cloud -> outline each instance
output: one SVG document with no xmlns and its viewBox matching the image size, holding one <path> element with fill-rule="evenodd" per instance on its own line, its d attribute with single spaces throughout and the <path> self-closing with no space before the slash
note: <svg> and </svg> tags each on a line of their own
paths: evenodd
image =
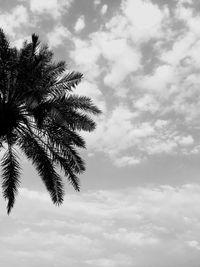
<svg viewBox="0 0 200 267">
<path fill-rule="evenodd" d="M 91 44 L 78 38 L 74 38 L 73 43 L 74 41 L 74 49 L 70 52 L 70 56 L 71 58 L 75 63 L 79 70 L 83 72 L 85 77 L 89 80 L 93 81 L 100 75 L 101 71 L 100 67 L 97 63 L 98 60 L 100 56 L 100 50 L 98 46 L 89 45 Z"/>
<path fill-rule="evenodd" d="M 199 17 L 194 11 L 194 7 L 184 1 L 177 3 L 173 11 L 169 12 L 171 6 L 154 4 L 153 1 L 129 0 L 123 0 L 118 11 L 114 13 L 112 17 L 95 32 L 82 39 L 78 38 L 73 38 L 74 48 L 70 56 L 92 84 L 97 83 L 103 94 L 108 95 L 105 99 L 108 109 L 98 122 L 97 129 L 91 137 L 87 138 L 90 152 L 100 151 L 107 154 L 117 166 L 128 166 L 140 163 L 151 155 L 161 154 L 188 155 L 198 151 L 199 138 L 195 129 L 200 115 L 199 80 L 199 68 L 200 36 L 198 31 L 200 23 Z M 123 114 L 132 114 L 127 118 L 123 118 Z M 191 125 L 195 126 L 190 133 Z M 109 97 L 116 99 L 111 102 Z M 168 123 L 159 126 L 164 121 Z"/>
<path fill-rule="evenodd" d="M 45 14 L 51 15 L 53 19 L 58 19 L 64 12 L 68 11 L 68 10 L 71 5 L 73 1 L 74 0 L 48 0 L 44 1 L 36 0 L 30 0 L 30 9 L 32 13 L 40 15 Z"/>
<path fill-rule="evenodd" d="M 56 25 L 52 31 L 47 34 L 47 38 L 49 46 L 53 48 L 54 47 L 56 47 L 60 45 L 63 45 L 65 40 L 69 38 L 71 35 L 71 34 L 68 30 L 67 28 L 60 24 L 61 25 Z"/>
<path fill-rule="evenodd" d="M 71 56 L 78 66 L 80 66 L 87 71 L 90 66 L 93 73 L 93 77 L 98 77 L 103 70 L 100 66 L 98 62 L 103 56 L 107 63 L 104 67 L 106 71 L 107 75 L 105 75 L 104 80 L 105 84 L 111 87 L 114 87 L 124 81 L 129 74 L 135 72 L 140 66 L 141 55 L 137 49 L 129 45 L 126 39 L 120 38 L 115 39 L 110 36 L 109 32 L 97 32 L 93 34 L 92 33 L 90 41 L 84 41 L 76 39 L 74 40 L 75 48 L 73 52 L 71 52 Z M 92 74 L 91 74 L 88 75 L 89 79 Z M 88 68 L 88 60 L 90 64 Z"/>
<path fill-rule="evenodd" d="M 157 68 L 152 75 L 148 75 L 138 78 L 138 82 L 137 85 L 147 90 L 154 90 L 161 94 L 165 92 L 162 91 L 165 91 L 168 87 L 170 85 L 176 80 L 175 71 L 170 65 L 162 65 L 158 67 Z"/>
<path fill-rule="evenodd" d="M 84 16 L 80 16 L 77 20 L 75 25 L 74 28 L 75 32 L 79 33 L 80 32 L 85 28 L 85 20 Z"/>
<path fill-rule="evenodd" d="M 18 30 L 22 27 L 27 27 L 29 24 L 29 15 L 27 9 L 22 5 L 17 5 L 16 7 L 12 9 L 9 13 L 5 12 L 3 13 L 2 11 L 0 14 L 0 23 L 2 28 L 4 29 L 5 33 L 11 35 L 11 37 L 15 37 Z"/>
<path fill-rule="evenodd" d="M 143 112 L 140 106 L 139 112 L 124 105 L 120 105 L 111 111 L 107 110 L 99 119 L 97 122 L 97 128 L 94 133 L 84 135 L 87 141 L 88 152 L 93 153 L 96 151 L 102 152 L 108 155 L 114 164 L 119 167 L 131 166 L 139 163 L 147 159 L 150 155 L 165 154 L 171 155 L 176 154 L 184 154 L 186 155 L 193 154 L 199 144 L 192 135 L 188 135 L 187 132 L 178 131 L 172 120 L 155 119 L 143 121 L 140 120 L 141 112 Z"/>
<path fill-rule="evenodd" d="M 122 10 L 127 19 L 130 26 L 130 31 L 132 39 L 137 43 L 139 38 L 142 41 L 146 41 L 150 39 L 150 38 L 154 38 L 161 37 L 163 32 L 162 31 L 162 26 L 163 20 L 168 18 L 169 15 L 168 8 L 160 9 L 158 5 L 154 4 L 150 1 L 146 1 L 136 0 L 134 1 L 128 0 L 126 1 L 122 1 Z"/>
<path fill-rule="evenodd" d="M 101 0 L 94 0 L 94 3 L 95 7 L 101 4 Z"/>
<path fill-rule="evenodd" d="M 101 9 L 101 13 L 102 15 L 106 14 L 108 9 L 108 5 L 104 4 Z"/>
<path fill-rule="evenodd" d="M 186 184 L 178 187 L 173 187 L 168 185 L 156 187 L 150 186 L 116 190 L 108 190 L 92 191 L 79 194 L 71 194 L 67 196 L 63 205 L 59 207 L 54 207 L 46 193 L 35 192 L 25 188 L 21 190 L 16 206 L 9 218 L 12 222 L 12 226 L 8 222 L 7 216 L 1 214 L 1 260 L 6 267 L 15 260 L 22 261 L 21 265 L 34 267 L 40 264 L 45 267 L 53 262 L 60 266 L 82 266 L 86 267 L 91 265 L 100 266 L 132 266 L 145 267 L 147 262 L 150 267 L 159 266 L 169 267 L 178 266 L 186 266 L 190 260 L 190 266 L 195 267 L 199 259 L 199 249 L 200 237 L 199 233 L 200 217 L 199 207 L 200 203 L 200 186 L 196 184 Z M 15 231 L 10 231 L 9 227 L 14 227 Z M 6 226 L 7 231 L 3 231 Z"/>
<path fill-rule="evenodd" d="M 141 161 L 142 160 L 138 158 L 134 158 L 134 156 L 120 156 L 122 157 L 118 157 L 114 158 L 115 165 L 119 167 L 123 167 L 127 166 L 136 165 L 140 163 Z"/>
<path fill-rule="evenodd" d="M 194 142 L 194 140 L 192 136 L 191 135 L 187 135 L 189 136 L 182 137 L 179 141 L 180 144 L 185 146 L 192 145 Z"/>
<path fill-rule="evenodd" d="M 149 94 L 144 94 L 142 97 L 138 98 L 135 100 L 133 100 L 133 104 L 135 108 L 139 111 L 144 112 L 151 112 L 152 114 L 159 110 L 160 108 L 160 104 L 158 100 L 153 95 Z"/>
<path fill-rule="evenodd" d="M 109 64 L 109 74 L 107 74 L 104 78 L 104 80 L 105 84 L 111 87 L 114 87 L 118 85 L 125 80 L 126 77 L 131 73 L 135 72 L 140 66 L 140 61 L 141 57 L 139 52 L 135 49 L 128 45 L 127 41 L 124 39 L 116 39 L 106 40 L 105 38 L 104 42 L 101 47 L 104 58 L 108 60 Z"/>
<path fill-rule="evenodd" d="M 71 55 L 77 65 L 81 65 L 78 56 L 74 58 L 73 56 L 77 54 L 84 56 L 86 53 L 86 47 L 89 54 L 92 53 L 89 51 L 96 51 L 96 57 L 92 57 L 90 60 L 92 65 L 98 70 L 102 69 L 100 62 L 102 58 L 105 60 L 104 69 L 105 76 L 104 77 L 104 81 L 107 86 L 114 88 L 121 85 L 129 76 L 131 74 L 133 75 L 136 71 L 140 70 L 142 57 L 140 49 L 138 49 L 138 45 L 153 38 L 159 38 L 163 34 L 162 27 L 163 21 L 169 16 L 167 8 L 161 9 L 156 5 L 151 3 L 150 1 L 145 1 L 138 0 L 136 1 L 122 1 L 121 7 L 120 11 L 111 18 L 105 25 L 104 30 L 100 30 L 90 34 L 86 40 L 80 40 L 74 39 L 75 48 Z M 107 6 L 103 5 L 101 10 L 103 13 L 107 11 Z M 87 58 L 84 65 L 87 66 Z M 82 47 L 80 47 L 80 43 L 82 43 Z"/>
</svg>

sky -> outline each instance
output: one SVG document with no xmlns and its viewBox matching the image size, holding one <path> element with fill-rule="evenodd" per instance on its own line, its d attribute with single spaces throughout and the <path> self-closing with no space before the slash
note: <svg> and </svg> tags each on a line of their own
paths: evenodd
<svg viewBox="0 0 200 267">
<path fill-rule="evenodd" d="M 54 206 L 35 170 L 26 159 L 22 159 L 23 170 L 20 189 L 15 206 L 10 215 L 6 215 L 6 203 L 0 198 L 0 261 L 3 267 L 10 267 L 17 263 L 22 267 L 66 267 L 175 267 L 198 267 L 200 260 L 200 116 L 200 6 L 199 0 L 36 0 L 16 0 L 6 1 L 0 0 L 0 25 L 6 33 L 12 46 L 20 48 L 24 41 L 30 39 L 32 33 L 38 34 L 42 43 L 47 43 L 54 52 L 54 60 L 65 60 L 69 70 L 81 71 L 84 75 L 84 80 L 75 88 L 75 93 L 89 96 L 104 113 L 96 119 L 97 129 L 92 133 L 81 133 L 87 143 L 87 150 L 80 152 L 86 162 L 87 170 L 81 177 L 81 193 L 75 193 L 66 180 L 66 192 L 64 204 L 59 207 Z"/>
</svg>

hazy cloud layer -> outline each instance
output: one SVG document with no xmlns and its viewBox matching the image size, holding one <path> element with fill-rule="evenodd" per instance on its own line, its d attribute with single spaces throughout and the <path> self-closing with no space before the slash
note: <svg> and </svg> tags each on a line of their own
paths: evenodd
<svg viewBox="0 0 200 267">
<path fill-rule="evenodd" d="M 1 227 L 1 261 L 6 266 L 11 266 L 17 260 L 21 265 L 35 267 L 39 265 L 46 266 L 100 266 L 130 266 L 145 267 L 147 262 L 149 267 L 157 266 L 162 267 L 187 266 L 196 267 L 200 259 L 199 253 L 200 245 L 199 227 L 200 223 L 200 187 L 196 184 L 187 184 L 180 187 L 165 186 L 155 187 L 139 187 L 118 191 L 100 191 L 68 196 L 63 206 L 57 208 L 52 206 L 48 195 L 23 188 L 20 192 L 20 197 L 11 218 L 1 215 L 1 224 L 6 226 L 6 231 Z"/>
</svg>

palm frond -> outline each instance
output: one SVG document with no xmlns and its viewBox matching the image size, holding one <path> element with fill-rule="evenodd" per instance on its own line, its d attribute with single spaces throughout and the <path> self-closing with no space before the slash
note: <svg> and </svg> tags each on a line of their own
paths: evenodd
<svg viewBox="0 0 200 267">
<path fill-rule="evenodd" d="M 52 107 L 54 106 L 58 108 L 59 108 L 59 110 L 67 111 L 72 110 L 79 110 L 96 115 L 101 114 L 101 110 L 95 105 L 89 97 L 72 94 L 67 94 L 69 95 L 63 94 L 65 95 L 57 95 L 45 102 L 46 106 Z"/>
<path fill-rule="evenodd" d="M 60 143 L 67 147 L 69 144 L 81 148 L 85 148 L 85 142 L 83 138 L 76 132 L 71 130 L 63 125 L 59 125 L 56 121 L 54 121 L 50 124 L 47 124 L 44 129 L 48 135 L 48 138 L 51 139 L 56 139 L 58 144 L 59 143 Z"/>
<path fill-rule="evenodd" d="M 1 161 L 2 173 L 3 183 L 2 181 L 3 194 L 4 198 L 8 200 L 7 209 L 8 214 L 9 214 L 14 205 L 15 201 L 15 198 L 18 191 L 19 181 L 20 170 L 20 166 L 18 161 L 16 152 L 13 151 L 12 145 L 8 144 L 8 149 L 5 153 Z"/>
<path fill-rule="evenodd" d="M 52 156 L 53 156 L 52 160 L 57 164 L 60 166 L 61 170 L 63 170 L 65 175 L 68 179 L 68 180 L 73 187 L 76 191 L 80 191 L 80 181 L 78 177 L 74 172 L 74 170 L 70 161 L 59 154 L 59 152 L 54 149 L 50 152 L 52 152 Z"/>
<path fill-rule="evenodd" d="M 36 168 L 50 194 L 51 198 L 53 202 L 54 203 L 58 205 L 62 203 L 63 202 L 64 192 L 63 185 L 61 177 L 57 174 L 55 170 L 51 160 L 48 155 L 44 147 L 34 138 L 28 133 L 24 133 L 21 137 L 19 141 L 20 147 L 27 157 L 27 158 L 31 160 L 33 164 Z"/>
<path fill-rule="evenodd" d="M 101 110 L 95 105 L 94 105 L 92 101 L 89 97 L 72 94 L 70 94 L 67 96 L 62 97 L 62 99 L 59 99 L 59 102 L 64 104 L 67 107 L 73 109 L 79 109 L 85 112 L 91 113 L 95 115 L 101 114 Z"/>
<path fill-rule="evenodd" d="M 55 64 L 55 62 L 50 65 L 46 67 L 45 74 L 46 75 L 51 75 L 51 78 L 53 78 L 53 81 L 59 78 L 63 73 L 66 69 L 66 65 L 65 61 L 61 61 L 57 62 Z"/>
<path fill-rule="evenodd" d="M 62 96 L 64 92 L 65 94 L 65 91 L 72 91 L 72 89 L 76 87 L 80 82 L 82 80 L 83 74 L 78 72 L 70 72 L 59 79 L 52 85 L 51 89 L 52 91 L 50 92 L 54 95 L 62 94 Z"/>
<path fill-rule="evenodd" d="M 57 154 L 58 152 L 60 156 L 66 159 L 68 163 L 68 167 L 76 173 L 81 173 L 85 171 L 85 164 L 83 160 L 80 156 L 78 152 L 74 149 L 74 141 L 73 139 L 73 143 L 70 138 L 65 138 L 65 132 L 63 133 L 61 129 L 59 134 L 56 130 L 52 131 L 50 130 L 53 128 L 49 128 L 47 132 L 48 134 L 48 144 L 51 148 L 51 151 L 57 151 Z"/>
<path fill-rule="evenodd" d="M 71 110 L 70 110 L 64 114 L 63 119 L 63 126 L 64 124 L 67 128 L 68 127 L 73 130 L 81 131 L 81 130 L 90 132 L 94 130 L 96 128 L 96 124 L 93 119 L 92 119 L 87 115 L 77 111 Z"/>
</svg>

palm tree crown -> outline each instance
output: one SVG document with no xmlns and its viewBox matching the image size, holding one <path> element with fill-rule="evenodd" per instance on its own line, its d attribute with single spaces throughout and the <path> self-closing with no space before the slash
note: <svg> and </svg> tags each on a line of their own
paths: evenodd
<svg viewBox="0 0 200 267">
<path fill-rule="evenodd" d="M 82 79 L 82 74 L 78 72 L 71 72 L 66 73 L 66 66 L 65 61 L 53 62 L 53 54 L 46 45 L 41 45 L 37 35 L 33 34 L 31 42 L 25 42 L 21 49 L 11 47 L 2 29 L 0 29 L 0 147 L 5 150 L 1 161 L 2 173 L 2 185 L 4 198 L 8 200 L 7 209 L 9 214 L 14 205 L 15 199 L 20 181 L 20 166 L 16 148 L 18 147 L 27 158 L 30 159 L 37 170 L 49 193 L 53 202 L 58 205 L 63 202 L 64 192 L 64 185 L 60 175 L 56 172 L 55 168 L 59 166 L 74 188 L 79 191 L 79 179 L 77 175 L 81 173 L 85 170 L 85 166 L 84 162 L 78 153 L 76 148 L 85 148 L 85 142 L 78 132 L 82 130 L 85 131 L 93 131 L 95 128 L 95 123 L 89 114 L 97 115 L 101 112 L 92 102 L 89 97 L 75 95 L 71 92 Z"/>
</svg>

